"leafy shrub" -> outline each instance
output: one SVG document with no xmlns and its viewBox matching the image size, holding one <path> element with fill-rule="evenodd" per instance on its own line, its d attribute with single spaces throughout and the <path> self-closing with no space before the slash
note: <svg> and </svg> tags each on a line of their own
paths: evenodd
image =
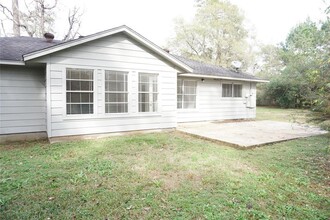
<svg viewBox="0 0 330 220">
<path fill-rule="evenodd" d="M 321 129 L 328 131 L 330 131 L 330 120 L 326 120 L 326 121 L 321 122 L 319 125 Z"/>
<path fill-rule="evenodd" d="M 306 97 L 309 92 L 308 87 L 303 84 L 302 83 L 284 79 L 275 79 L 266 84 L 263 86 L 259 87 L 258 93 L 259 92 L 258 96 L 257 104 L 262 105 L 273 105 L 278 106 L 284 108 L 302 108 L 310 105 L 310 101 Z"/>
</svg>

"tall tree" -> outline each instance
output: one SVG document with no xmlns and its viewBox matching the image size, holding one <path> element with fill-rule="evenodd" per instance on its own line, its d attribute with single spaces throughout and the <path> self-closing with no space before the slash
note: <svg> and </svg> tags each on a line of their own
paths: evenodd
<svg viewBox="0 0 330 220">
<path fill-rule="evenodd" d="M 198 0 L 196 5 L 197 9 L 196 13 L 192 21 L 189 23 L 180 18 L 175 21 L 175 37 L 169 43 L 169 47 L 174 53 L 178 53 L 187 57 L 196 59 L 226 67 L 230 67 L 232 61 L 241 61 L 246 68 L 251 62 L 250 57 L 246 54 L 250 52 L 247 41 L 248 33 L 243 24 L 244 18 L 238 7 L 232 4 L 228 1 L 210 0 Z"/>
<path fill-rule="evenodd" d="M 19 23 L 20 25 L 19 9 L 18 0 L 12 0 L 12 4 L 13 18 L 13 32 L 14 36 L 20 36 L 20 28 Z"/>
<path fill-rule="evenodd" d="M 281 59 L 280 54 L 281 48 L 277 46 L 271 45 L 260 45 L 260 50 L 257 54 L 258 58 L 258 64 L 255 64 L 254 69 L 255 67 L 255 74 L 260 77 L 266 79 L 270 79 L 276 76 L 280 75 L 284 67 L 283 61 Z"/>
<path fill-rule="evenodd" d="M 271 83 L 265 86 L 266 93 L 265 97 L 270 97 L 278 104 L 283 107 L 307 107 L 314 111 L 320 113 L 318 114 L 320 120 L 330 119 L 330 36 L 330 18 L 326 20 L 318 23 L 314 22 L 309 19 L 293 28 L 289 34 L 285 42 L 277 52 L 277 57 L 284 67 L 280 72 L 281 74 L 274 78 Z M 269 61 L 268 65 L 272 65 Z"/>
<path fill-rule="evenodd" d="M 54 32 L 53 29 L 56 15 L 56 11 L 58 0 L 24 0 L 23 8 L 18 8 L 18 0 L 12 0 L 12 9 L 0 3 L 0 8 L 5 16 L 8 20 L 12 21 L 13 25 L 13 32 L 15 36 L 19 36 L 21 28 L 27 35 L 33 37 L 42 37 L 44 33 L 49 32 Z M 77 34 L 81 24 L 81 15 L 79 7 L 74 7 L 73 10 L 69 10 L 68 18 L 69 26 L 64 38 L 66 40 L 74 38 Z M 2 27 L 2 28 L 5 33 L 4 26 Z"/>
</svg>

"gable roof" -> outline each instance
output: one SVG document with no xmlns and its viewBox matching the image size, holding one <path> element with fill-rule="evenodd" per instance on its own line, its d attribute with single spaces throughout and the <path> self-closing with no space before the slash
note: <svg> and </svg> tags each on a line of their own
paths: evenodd
<svg viewBox="0 0 330 220">
<path fill-rule="evenodd" d="M 124 33 L 147 48 L 154 52 L 161 57 L 181 68 L 185 73 L 179 75 L 186 76 L 196 77 L 215 78 L 246 81 L 265 82 L 269 82 L 256 77 L 242 72 L 237 72 L 218 66 L 204 63 L 179 56 L 170 54 L 135 31 L 124 25 L 80 38 L 73 40 L 62 42 L 64 41 L 53 40 L 52 42 L 48 42 L 43 38 L 21 37 L 0 37 L 0 64 L 17 65 L 25 65 L 25 62 L 40 57 L 75 46 L 119 33 Z"/>
<path fill-rule="evenodd" d="M 268 81 L 260 79 L 252 75 L 244 73 L 239 71 L 235 71 L 218 66 L 210 64 L 208 64 L 198 61 L 186 58 L 181 56 L 176 55 L 172 55 L 192 68 L 193 69 L 192 74 L 181 74 L 179 75 L 186 76 L 191 76 L 202 77 L 217 78 L 233 80 L 253 81 L 258 82 L 268 82 Z"/>
<path fill-rule="evenodd" d="M 115 28 L 110 29 L 80 38 L 68 41 L 53 41 L 52 43 L 48 43 L 45 39 L 39 38 L 24 37 L 20 37 L 0 38 L 0 50 L 4 52 L 0 54 L 0 63 L 7 64 L 6 61 L 22 62 L 27 61 L 53 53 L 75 46 L 119 33 L 124 33 L 133 39 L 152 51 L 156 54 L 173 64 L 174 64 L 185 71 L 191 72 L 192 70 L 189 66 L 174 57 L 165 51 L 161 48 L 127 26 L 123 25 Z M 18 45 L 16 41 L 20 43 Z"/>
<path fill-rule="evenodd" d="M 193 71 L 189 66 L 170 55 L 165 51 L 161 48 L 144 37 L 132 29 L 124 25 L 114 28 L 110 29 L 80 38 L 74 40 L 68 41 L 46 48 L 33 52 L 28 53 L 23 55 L 23 60 L 26 61 L 34 59 L 43 56 L 65 49 L 85 43 L 105 37 L 113 35 L 119 33 L 124 33 L 133 39 L 165 59 L 176 65 L 186 71 Z"/>
</svg>

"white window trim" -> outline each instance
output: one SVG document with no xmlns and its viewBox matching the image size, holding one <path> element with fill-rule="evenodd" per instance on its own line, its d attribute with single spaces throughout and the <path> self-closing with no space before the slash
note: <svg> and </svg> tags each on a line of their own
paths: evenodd
<svg viewBox="0 0 330 220">
<path fill-rule="evenodd" d="M 243 84 L 234 83 L 232 88 L 232 92 L 233 98 L 243 98 Z M 237 96 L 233 96 L 235 95 L 234 91 L 235 93 L 235 88 L 234 90 L 235 85 L 240 85 L 241 87 L 241 96 L 235 97 Z"/>
<path fill-rule="evenodd" d="M 182 80 L 183 84 L 182 85 L 184 88 L 184 81 L 192 81 L 196 83 L 196 87 L 195 102 L 195 108 L 183 108 L 184 104 L 184 102 L 182 99 L 182 108 L 178 108 L 177 105 L 178 101 L 177 99 L 176 106 L 176 107 L 178 111 L 193 112 L 197 111 L 198 107 L 197 99 L 198 85 L 199 82 L 197 80 L 189 79 L 178 78 L 177 81 L 180 80 Z M 183 96 L 184 96 L 184 94 L 180 94 Z M 178 92 L 177 95 L 178 97 Z"/>
<path fill-rule="evenodd" d="M 123 116 L 129 116 L 130 114 L 131 103 L 130 102 L 130 97 L 131 93 L 130 88 L 130 71 L 128 70 L 123 70 L 107 69 L 103 69 L 102 72 L 103 72 L 102 77 L 102 83 L 103 101 L 102 99 L 103 105 L 102 104 L 103 108 L 104 115 L 108 117 Z M 109 113 L 105 112 L 106 98 L 105 84 L 106 81 L 105 78 L 106 71 L 114 71 L 123 72 L 127 73 L 127 93 L 127 112 L 111 113 Z"/>
<path fill-rule="evenodd" d="M 149 115 L 160 116 L 160 80 L 160 74 L 158 73 L 146 71 L 137 71 L 137 100 L 136 98 L 137 104 L 137 113 L 140 115 Z M 156 107 L 157 111 L 141 112 L 139 110 L 139 103 L 140 105 L 139 99 L 139 95 L 140 93 L 139 88 L 140 78 L 140 74 L 146 74 L 155 75 L 157 78 L 157 92 L 151 92 L 153 94 L 157 94 L 157 105 Z M 142 93 L 146 93 L 150 94 L 150 92 L 142 92 Z M 149 98 L 150 100 L 150 97 Z"/>
<path fill-rule="evenodd" d="M 226 82 L 222 82 L 221 85 L 221 98 L 226 99 L 232 99 L 232 98 L 236 99 L 240 99 L 244 98 L 243 96 L 243 92 L 244 86 L 242 83 Z M 231 84 L 232 86 L 232 96 L 230 97 L 223 97 L 223 85 L 226 84 Z M 242 95 L 241 97 L 234 97 L 234 85 L 241 85 L 242 89 L 241 93 Z"/>
<path fill-rule="evenodd" d="M 63 119 L 77 119 L 94 118 L 97 114 L 97 73 L 97 69 L 96 67 L 88 66 L 80 66 L 67 65 L 65 66 L 61 67 L 63 76 L 62 78 L 64 79 L 63 88 L 63 99 L 62 97 L 63 103 Z M 66 75 L 66 71 L 68 68 L 77 69 L 86 69 L 93 70 L 93 114 L 67 114 L 67 107 L 66 94 L 67 90 L 66 83 L 67 79 Z"/>
<path fill-rule="evenodd" d="M 65 65 L 59 65 L 62 76 L 63 83 L 62 90 L 62 119 L 60 119 L 64 121 L 71 120 L 81 121 L 79 120 L 92 119 L 99 120 L 113 118 L 127 118 L 150 117 L 159 117 L 163 116 L 161 108 L 162 104 L 161 95 L 162 97 L 161 88 L 161 83 L 162 79 L 161 74 L 153 71 L 133 69 L 122 69 L 91 66 Z M 93 104 L 93 114 L 87 114 L 67 115 L 66 112 L 67 111 L 66 104 L 66 69 L 68 68 L 89 69 L 93 70 L 93 87 L 94 85 L 93 96 L 94 101 Z M 128 72 L 128 113 L 105 113 L 105 70 L 109 70 L 118 71 Z M 157 86 L 158 90 L 157 111 L 155 112 L 138 112 L 139 102 L 138 98 L 139 92 L 138 84 L 139 80 L 139 73 L 144 73 L 153 74 L 157 75 Z M 187 110 L 191 110 L 195 111 L 198 109 L 184 109 Z M 98 86 L 99 79 L 102 85 Z M 134 103 L 131 101 L 134 100 Z M 97 98 L 101 98 L 100 100 Z M 197 105 L 197 99 L 196 102 Z"/>
</svg>

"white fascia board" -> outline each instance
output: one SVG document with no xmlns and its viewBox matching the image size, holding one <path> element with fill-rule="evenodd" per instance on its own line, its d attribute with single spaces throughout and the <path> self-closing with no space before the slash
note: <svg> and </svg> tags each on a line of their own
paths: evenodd
<svg viewBox="0 0 330 220">
<path fill-rule="evenodd" d="M 189 66 L 178 60 L 165 51 L 141 35 L 126 26 L 122 26 L 94 34 L 81 38 L 80 38 L 57 45 L 44 49 L 38 51 L 23 55 L 24 61 L 27 61 L 56 52 L 62 50 L 98 39 L 116 34 L 117 33 L 123 32 L 127 34 L 135 40 L 142 44 L 144 46 L 154 51 L 161 56 L 180 67 L 188 72 L 194 71 Z"/>
<path fill-rule="evenodd" d="M 218 79 L 231 80 L 240 81 L 255 82 L 266 83 L 270 82 L 268 80 L 250 79 L 239 78 L 227 77 L 217 76 L 207 75 L 197 74 L 186 73 L 182 74 L 178 74 L 178 76 L 190 77 L 205 78 Z"/>
<path fill-rule="evenodd" d="M 5 65 L 15 65 L 24 66 L 25 64 L 26 63 L 22 61 L 18 61 L 4 60 L 0 60 L 0 64 Z"/>
<path fill-rule="evenodd" d="M 104 37 L 112 35 L 123 31 L 124 27 L 120 26 L 121 27 L 116 28 L 106 31 L 94 34 L 84 37 L 69 41 L 47 48 L 37 51 L 23 55 L 24 62 L 25 61 L 26 61 L 34 59 L 43 56 L 62 50 L 75 46 L 88 42 Z"/>
</svg>

